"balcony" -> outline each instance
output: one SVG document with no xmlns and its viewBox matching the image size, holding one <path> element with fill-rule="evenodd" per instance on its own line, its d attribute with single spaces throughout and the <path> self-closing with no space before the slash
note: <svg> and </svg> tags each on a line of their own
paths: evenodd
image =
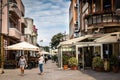
<svg viewBox="0 0 120 80">
<path fill-rule="evenodd" d="M 20 31 L 19 31 L 15 28 L 9 28 L 9 36 L 10 36 L 17 39 L 21 39 L 21 35 Z"/>
<path fill-rule="evenodd" d="M 89 14 L 89 18 L 87 15 L 87 18 L 86 18 L 88 22 L 88 29 L 94 28 L 98 28 L 98 26 L 104 27 L 103 26 L 105 27 L 106 25 L 106 27 L 111 26 L 109 27 L 114 26 L 112 27 L 116 26 L 120 26 L 120 16 L 119 16 L 114 13 L 98 13 L 94 14 Z"/>
<path fill-rule="evenodd" d="M 27 22 L 24 17 L 21 17 L 20 21 L 21 21 L 22 26 L 27 27 Z"/>
<path fill-rule="evenodd" d="M 18 8 L 16 3 L 9 3 L 9 13 L 15 17 L 19 19 L 21 15 L 20 16 L 20 12 L 19 8 Z"/>
</svg>

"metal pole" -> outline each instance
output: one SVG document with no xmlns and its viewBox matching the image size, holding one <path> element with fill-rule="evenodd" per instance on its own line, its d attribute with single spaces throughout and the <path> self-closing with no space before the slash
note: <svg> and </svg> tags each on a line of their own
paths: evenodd
<svg viewBox="0 0 120 80">
<path fill-rule="evenodd" d="M 1 74 L 5 73 L 4 72 L 4 50 L 3 46 L 4 46 L 3 42 L 4 42 L 3 38 L 2 29 L 2 0 L 0 2 L 1 6 L 0 9 L 1 7 L 0 13 L 1 11 L 0 16 L 1 14 L 0 18 L 1 16 L 0 20 L 1 18 L 0 23 L 0 27 L 1 25 L 0 30 L 0 48 L 1 56 L 0 54 L 1 58 Z"/>
<path fill-rule="evenodd" d="M 78 62 L 78 47 L 79 46 L 75 45 L 76 49 L 76 54 L 77 64 Z"/>
<path fill-rule="evenodd" d="M 63 49 L 64 48 L 60 47 L 60 52 L 61 56 L 60 54 L 61 60 L 61 70 L 63 67 L 63 63 L 62 59 L 63 55 L 62 51 Z"/>
<path fill-rule="evenodd" d="M 84 47 L 82 47 L 83 51 L 82 49 L 82 59 L 83 57 L 82 61 L 83 65 L 83 71 L 84 69 L 84 65 L 85 67 L 84 62 L 85 64 L 84 57 Z"/>
<path fill-rule="evenodd" d="M 4 50 L 3 45 L 4 47 L 3 40 L 3 36 L 2 33 L 0 39 L 1 37 L 1 74 L 5 73 L 4 72 Z"/>
</svg>

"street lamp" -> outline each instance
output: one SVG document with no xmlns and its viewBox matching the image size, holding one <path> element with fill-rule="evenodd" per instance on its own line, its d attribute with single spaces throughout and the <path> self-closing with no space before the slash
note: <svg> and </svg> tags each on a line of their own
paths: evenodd
<svg viewBox="0 0 120 80">
<path fill-rule="evenodd" d="M 3 68 L 4 70 L 4 51 L 3 44 L 3 40 L 2 27 L 2 10 L 4 6 L 2 4 L 2 0 L 0 0 L 0 54 L 1 52 L 0 58 L 1 70 L 1 74 L 5 73 L 4 72 Z"/>
<path fill-rule="evenodd" d="M 40 40 L 40 47 L 42 51 L 43 49 L 43 44 L 42 46 L 43 40 Z"/>
</svg>

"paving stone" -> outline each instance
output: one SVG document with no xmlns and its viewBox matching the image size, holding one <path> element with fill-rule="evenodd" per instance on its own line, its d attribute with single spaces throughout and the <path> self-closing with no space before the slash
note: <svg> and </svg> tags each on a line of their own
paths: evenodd
<svg viewBox="0 0 120 80">
<path fill-rule="evenodd" d="M 120 73 L 106 72 L 97 72 L 89 69 L 85 70 L 69 70 L 71 69 L 65 70 L 59 69 L 56 65 L 56 63 L 52 63 L 52 61 L 50 60 L 46 63 L 48 64 L 44 64 L 44 74 L 42 75 L 37 74 L 39 73 L 39 69 L 38 68 L 28 69 L 25 70 L 25 75 L 23 76 L 20 75 L 20 71 L 18 67 L 18 69 L 5 69 L 5 73 L 4 74 L 0 74 L 0 80 L 120 80 Z"/>
</svg>

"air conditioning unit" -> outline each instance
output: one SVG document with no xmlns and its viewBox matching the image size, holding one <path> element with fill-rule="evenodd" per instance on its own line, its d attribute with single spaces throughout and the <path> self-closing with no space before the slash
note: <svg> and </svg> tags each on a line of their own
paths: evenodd
<svg viewBox="0 0 120 80">
<path fill-rule="evenodd" d="M 74 6 L 76 9 L 78 6 L 77 2 Z"/>
</svg>

